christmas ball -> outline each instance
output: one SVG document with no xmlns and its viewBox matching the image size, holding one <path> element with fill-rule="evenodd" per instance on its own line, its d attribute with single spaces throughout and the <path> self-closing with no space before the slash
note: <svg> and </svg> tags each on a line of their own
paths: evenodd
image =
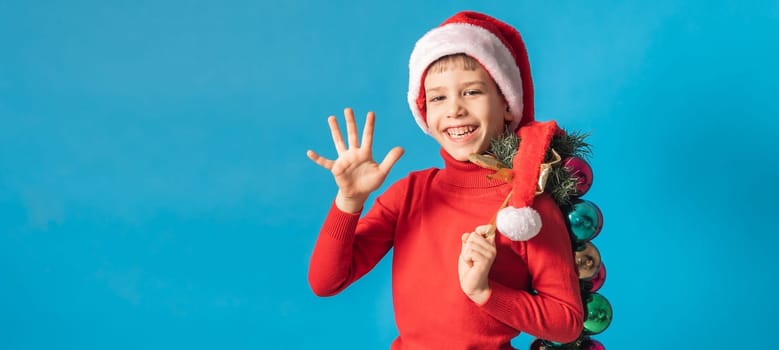
<svg viewBox="0 0 779 350">
<path fill-rule="evenodd" d="M 581 199 L 575 199 L 570 206 L 566 206 L 565 211 L 565 216 L 569 231 L 576 239 L 579 242 L 585 242 L 595 238 L 602 229 L 603 221 L 603 217 L 601 211 L 595 204 L 590 201 Z"/>
<path fill-rule="evenodd" d="M 591 283 L 591 287 L 589 291 L 591 292 L 595 292 L 600 289 L 603 284 L 604 284 L 606 277 L 606 272 L 605 263 L 601 262 L 600 268 L 599 268 L 597 273 L 589 280 Z"/>
<path fill-rule="evenodd" d="M 564 345 L 561 343 L 552 341 L 538 338 L 536 338 L 531 343 L 529 349 L 532 350 L 551 350 L 560 349 Z"/>
<path fill-rule="evenodd" d="M 593 278 L 598 272 L 601 267 L 601 257 L 599 251 L 591 242 L 586 242 L 582 249 L 575 252 L 575 262 L 577 266 L 579 279 L 583 279 L 587 280 Z"/>
<path fill-rule="evenodd" d="M 532 342 L 531 343 L 529 349 L 532 350 L 547 350 L 545 345 L 542 339 L 537 338 Z"/>
<path fill-rule="evenodd" d="M 567 158 L 563 162 L 563 164 L 578 181 L 576 187 L 577 195 L 580 196 L 584 195 L 591 187 L 593 180 L 593 174 L 591 166 L 582 158 L 576 156 Z"/>
<path fill-rule="evenodd" d="M 589 339 L 582 343 L 581 350 L 605 350 L 605 348 L 602 343 L 596 340 L 592 339 Z"/>
<path fill-rule="evenodd" d="M 592 335 L 600 333 L 606 329 L 610 325 L 613 315 L 611 306 L 606 298 L 597 293 L 593 293 L 588 298 L 586 304 L 587 315 L 584 324 L 585 333 Z"/>
</svg>

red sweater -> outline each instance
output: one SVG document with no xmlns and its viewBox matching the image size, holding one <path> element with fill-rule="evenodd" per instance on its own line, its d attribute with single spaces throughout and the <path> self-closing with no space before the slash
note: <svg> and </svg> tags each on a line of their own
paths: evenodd
<svg viewBox="0 0 779 350">
<path fill-rule="evenodd" d="M 472 302 L 460 288 L 457 265 L 461 247 L 461 235 L 489 222 L 511 189 L 510 185 L 486 177 L 491 171 L 467 162 L 458 162 L 442 151 L 446 168 L 413 172 L 393 185 L 379 197 L 366 215 L 343 213 L 333 204 L 322 228 L 311 258 L 308 280 L 315 294 L 323 296 L 335 295 L 373 268 L 388 251 L 393 248 L 392 275 L 394 308 L 399 336 L 392 344 L 391 349 L 512 349 L 510 341 L 522 331 L 545 339 L 565 342 L 574 340 L 581 333 L 583 312 L 569 236 L 559 209 L 546 193 L 537 197 L 533 206 L 539 213 L 544 223 L 540 233 L 529 241 L 513 242 L 500 234 L 496 235 L 497 255 L 489 276 L 491 295 L 482 306 Z"/>
</svg>

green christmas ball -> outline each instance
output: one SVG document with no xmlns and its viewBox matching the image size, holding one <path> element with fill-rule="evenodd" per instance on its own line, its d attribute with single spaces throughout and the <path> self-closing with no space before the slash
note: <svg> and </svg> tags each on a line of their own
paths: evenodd
<svg viewBox="0 0 779 350">
<path fill-rule="evenodd" d="M 603 332 L 611 323 L 613 314 L 612 307 L 606 298 L 597 293 L 593 293 L 588 298 L 586 304 L 587 315 L 584 324 L 584 329 L 587 334 L 594 335 Z"/>
<path fill-rule="evenodd" d="M 596 237 L 601 231 L 603 224 L 603 215 L 599 208 L 591 201 L 580 199 L 575 199 L 571 205 L 564 208 L 565 217 L 570 233 L 576 238 L 577 242 L 586 242 Z"/>
</svg>

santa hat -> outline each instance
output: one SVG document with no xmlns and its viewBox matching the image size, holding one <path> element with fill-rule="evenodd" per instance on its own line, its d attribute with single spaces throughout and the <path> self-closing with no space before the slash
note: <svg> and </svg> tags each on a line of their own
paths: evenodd
<svg viewBox="0 0 779 350">
<path fill-rule="evenodd" d="M 528 240 L 540 232 L 541 220 L 539 215 L 531 206 L 536 193 L 540 169 L 552 136 L 559 130 L 554 122 L 539 123 L 534 121 L 533 88 L 528 57 L 524 42 L 516 29 L 502 21 L 481 13 L 465 11 L 456 14 L 418 40 L 410 57 L 408 102 L 416 122 L 425 133 L 429 134 L 426 119 L 426 100 L 423 85 L 428 66 L 442 57 L 455 54 L 465 54 L 477 60 L 496 83 L 503 95 L 514 118 L 510 126 L 521 138 L 521 145 L 513 161 L 513 191 L 507 207 L 499 209 L 496 221 L 497 229 L 512 240 Z"/>
<path fill-rule="evenodd" d="M 496 225 L 499 231 L 507 237 L 515 241 L 524 241 L 532 238 L 539 233 L 542 226 L 540 215 L 531 206 L 536 195 L 543 192 L 547 174 L 542 173 L 548 171 L 548 165 L 543 163 L 552 138 L 555 134 L 561 131 L 554 121 L 540 122 L 533 121 L 522 126 L 517 130 L 517 134 L 520 138 L 520 145 L 512 161 L 512 193 L 508 205 L 497 212 Z"/>
</svg>

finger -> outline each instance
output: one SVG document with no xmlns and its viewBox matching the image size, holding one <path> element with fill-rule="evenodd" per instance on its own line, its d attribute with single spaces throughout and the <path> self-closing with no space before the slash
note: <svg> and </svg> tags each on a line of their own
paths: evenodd
<svg viewBox="0 0 779 350">
<path fill-rule="evenodd" d="M 474 234 L 468 241 L 467 243 L 473 246 L 483 250 L 486 251 L 494 251 L 495 249 L 494 245 L 492 244 L 485 238 L 479 234 Z"/>
<path fill-rule="evenodd" d="M 471 243 L 475 244 L 479 244 L 486 243 L 486 239 L 482 234 L 478 232 L 474 232 L 469 238 L 468 242 Z"/>
<path fill-rule="evenodd" d="M 334 161 L 330 160 L 319 155 L 315 152 L 311 150 L 307 150 L 307 157 L 320 166 L 328 170 L 332 170 L 332 167 L 334 163 Z"/>
<path fill-rule="evenodd" d="M 481 225 L 477 227 L 476 227 L 475 231 L 484 237 L 488 237 L 493 235 L 495 226 L 491 225 Z"/>
<path fill-rule="evenodd" d="M 328 123 L 333 141 L 338 155 L 346 151 L 346 147 L 339 127 L 337 122 L 337 118 L 334 116 L 330 116 L 328 119 Z"/>
<path fill-rule="evenodd" d="M 472 259 L 468 257 L 470 253 L 467 242 L 469 237 L 472 233 L 463 233 L 461 237 L 462 244 L 461 248 L 460 257 L 461 260 L 467 263 L 472 263 Z"/>
<path fill-rule="evenodd" d="M 366 149 L 370 151 L 372 144 L 375 122 L 375 112 L 368 112 L 366 119 L 365 125 L 363 131 L 361 147 Z"/>
<path fill-rule="evenodd" d="M 490 254 L 494 252 L 494 248 L 493 250 L 491 246 L 486 246 L 471 242 L 466 243 L 467 247 L 467 248 L 473 250 L 473 251 L 477 251 L 483 254 Z"/>
<path fill-rule="evenodd" d="M 358 147 L 358 133 L 357 129 L 356 122 L 352 108 L 347 108 L 343 111 L 346 118 L 347 133 L 348 145 L 349 149 Z"/>
<path fill-rule="evenodd" d="M 463 246 L 462 250 L 460 254 L 460 259 L 464 262 L 469 263 L 467 264 L 472 265 L 473 261 L 472 254 L 473 256 L 473 252 L 464 245 Z"/>
<path fill-rule="evenodd" d="M 485 241 L 475 242 L 470 242 L 470 240 L 467 244 L 475 249 L 477 249 L 484 252 L 492 252 L 492 253 L 496 252 L 496 248 L 492 245 Z"/>
<path fill-rule="evenodd" d="M 404 150 L 400 147 L 396 147 L 390 150 L 383 160 L 379 165 L 379 169 L 384 173 L 388 173 L 390 170 L 400 158 L 404 154 Z"/>
<path fill-rule="evenodd" d="M 467 252 L 465 255 L 470 259 L 474 261 L 488 261 L 496 256 L 492 252 L 482 247 L 475 246 L 470 244 Z"/>
</svg>

